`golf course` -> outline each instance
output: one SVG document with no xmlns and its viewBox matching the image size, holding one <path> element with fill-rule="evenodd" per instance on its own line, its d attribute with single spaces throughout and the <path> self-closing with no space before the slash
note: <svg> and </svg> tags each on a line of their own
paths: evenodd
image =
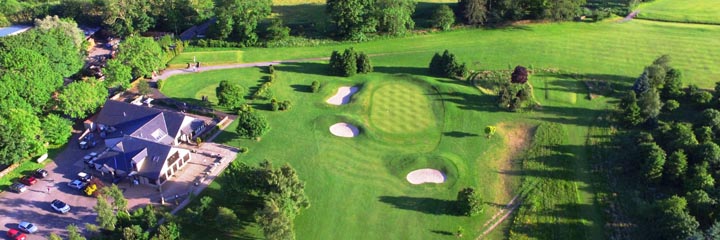
<svg viewBox="0 0 720 240">
<path fill-rule="evenodd" d="M 267 159 L 278 165 L 289 163 L 305 183 L 305 191 L 312 204 L 294 220 L 296 239 L 454 239 L 459 228 L 464 229 L 464 238 L 513 239 L 607 239 L 605 207 L 597 197 L 609 193 L 591 170 L 596 161 L 587 145 L 600 137 L 597 129 L 609 129 L 607 115 L 614 110 L 619 97 L 616 92 L 628 90 L 646 66 L 663 54 L 671 55 L 674 66 L 682 71 L 685 84 L 695 84 L 704 89 L 712 88 L 720 71 L 720 25 L 665 22 L 639 19 L 623 22 L 618 17 L 598 22 L 576 22 L 521 24 L 489 29 L 464 28 L 445 32 L 420 32 L 404 37 L 388 38 L 356 43 L 346 42 L 307 47 L 261 48 L 189 48 L 169 63 L 170 68 L 183 68 L 195 58 L 204 65 L 200 72 L 172 76 L 164 80 L 160 91 L 168 97 L 194 104 L 207 104 L 214 109 L 234 113 L 219 105 L 214 91 L 223 79 L 243 87 L 246 102 L 267 118 L 271 129 L 259 141 L 239 137 L 235 131 L 237 123 L 233 122 L 213 142 L 250 149 L 235 160 L 254 165 Z M 536 106 L 522 111 L 509 111 L 498 106 L 496 93 L 479 89 L 481 79 L 455 79 L 430 76 L 428 66 L 433 55 L 447 49 L 472 72 L 510 71 L 520 64 L 533 70 L 528 80 Z M 326 58 L 335 50 L 350 48 L 369 54 L 374 70 L 370 73 L 346 77 L 332 76 Z M 206 68 L 243 63 L 283 62 L 275 65 L 271 89 L 274 99 L 293 102 L 287 111 L 271 111 L 269 100 L 252 99 L 251 95 L 269 74 L 266 67 L 249 67 L 214 70 Z M 227 235 L 202 229 L 182 229 L 189 239 L 204 237 L 253 239 L 263 235 L 251 217 L 238 213 L 244 226 Z M 458 190 L 472 186 L 482 197 L 485 209 L 478 217 L 459 216 L 453 209 Z M 217 190 L 223 187 L 217 180 L 203 193 L 223 201 Z M 671 2 L 659 0 L 642 7 L 650 8 Z M 484 130 L 488 126 L 497 127 L 497 133 L 488 136 Z M 313 80 L 321 84 L 317 93 L 310 90 Z M 409 181 L 417 176 L 426 176 L 428 180 Z M 589 86 L 597 83 L 604 87 L 599 90 Z M 202 96 L 208 96 L 208 104 L 201 101 Z"/>
</svg>

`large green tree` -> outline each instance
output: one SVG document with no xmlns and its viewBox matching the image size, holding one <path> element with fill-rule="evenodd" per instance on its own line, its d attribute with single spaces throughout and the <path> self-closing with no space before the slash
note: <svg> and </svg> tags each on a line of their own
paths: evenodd
<svg viewBox="0 0 720 240">
<path fill-rule="evenodd" d="M 266 239 L 278 240 L 283 239 L 283 240 L 294 239 L 293 224 L 292 219 L 288 218 L 282 211 L 278 205 L 274 200 L 270 199 L 265 201 L 264 206 L 255 215 L 256 222 L 260 225 Z"/>
<path fill-rule="evenodd" d="M 226 80 L 222 80 L 216 89 L 216 95 L 218 100 L 218 104 L 229 108 L 234 109 L 240 106 L 244 101 L 243 95 L 244 93 L 243 89 L 240 85 L 232 84 Z"/>
<path fill-rule="evenodd" d="M 129 84 L 132 79 L 132 68 L 129 66 L 116 59 L 112 59 L 106 62 L 106 66 L 103 70 L 105 76 L 104 80 L 108 88 L 119 86 L 123 88 L 128 88 Z"/>
<path fill-rule="evenodd" d="M 267 17 L 271 11 L 271 0 L 218 0 L 216 3 L 215 14 L 217 17 L 217 22 L 214 27 L 215 37 L 228 40 L 234 40 L 242 43 L 247 46 L 255 45 L 258 39 L 257 28 L 258 22 Z"/>
<path fill-rule="evenodd" d="M 554 0 L 552 1 L 544 1 L 542 15 L 544 19 L 548 19 L 558 21 L 566 20 L 570 20 L 575 17 L 579 15 L 581 8 L 586 4 L 586 0 Z"/>
<path fill-rule="evenodd" d="M 327 0 L 326 7 L 326 11 L 330 18 L 330 22 L 334 25 L 337 37 L 347 40 L 359 41 L 366 40 L 366 33 L 375 32 L 377 24 L 377 20 L 373 17 L 372 17 L 374 6 L 373 7 L 374 0 Z"/>
<path fill-rule="evenodd" d="M 270 126 L 265 117 L 253 111 L 239 111 L 237 119 L 238 125 L 236 129 L 237 134 L 242 137 L 254 139 L 260 139 L 266 132 L 270 130 Z"/>
<path fill-rule="evenodd" d="M 23 47 L 12 45 L 5 45 L 0 43 L 0 61 L 0 109 L 19 108 L 23 108 L 35 112 L 39 112 L 43 110 L 50 99 L 52 93 L 62 86 L 63 80 L 60 74 L 52 69 L 48 60 L 43 56 L 35 51 Z"/>
<path fill-rule="evenodd" d="M 415 23 L 412 16 L 415 11 L 416 4 L 415 0 L 376 0 L 375 7 L 375 17 L 377 20 L 377 31 L 387 33 L 393 35 L 401 35 L 414 28 Z"/>
<path fill-rule="evenodd" d="M 78 49 L 84 48 L 83 43 L 85 40 L 84 32 L 80 29 L 75 21 L 71 19 L 61 19 L 56 15 L 54 16 L 47 16 L 41 19 L 35 19 L 34 24 L 36 28 L 42 32 L 50 32 L 56 30 L 58 30 L 63 33 L 67 36 L 70 37 L 74 45 Z"/>
<path fill-rule="evenodd" d="M 103 25 L 118 35 L 124 37 L 139 33 L 144 32 L 154 26 L 156 20 L 151 16 L 152 10 L 152 6 L 150 1 L 142 0 L 99 0 L 100 9 L 103 20 Z"/>
<path fill-rule="evenodd" d="M 76 82 L 68 84 L 57 97 L 58 101 L 58 105 L 61 111 L 70 117 L 80 119 L 85 117 L 90 113 L 91 113 L 104 104 L 107 98 L 108 94 L 107 90 L 103 84 L 96 80 L 92 79 L 88 80 Z"/>
<path fill-rule="evenodd" d="M 116 215 L 111 206 L 108 202 L 106 198 L 101 193 L 97 197 L 97 202 L 94 208 L 97 214 L 97 218 L 96 219 L 100 227 L 101 227 L 110 231 L 114 231 L 118 220 Z"/>
<path fill-rule="evenodd" d="M 133 77 L 149 76 L 154 70 L 156 70 L 161 67 L 162 63 L 161 61 L 163 54 L 163 52 L 158 43 L 153 40 L 152 38 L 132 36 L 127 38 L 120 46 L 118 51 L 117 60 L 131 68 Z"/>
<path fill-rule="evenodd" d="M 459 191 L 457 195 L 456 204 L 458 211 L 461 215 L 470 216 L 474 216 L 478 215 L 483 212 L 484 208 L 484 204 L 478 193 L 476 192 L 474 188 L 468 187 Z"/>
<path fill-rule="evenodd" d="M 50 114 L 41 119 L 41 128 L 43 133 L 44 139 L 50 143 L 57 145 L 61 145 L 66 143 L 72 134 L 72 122 L 55 114 Z"/>
<path fill-rule="evenodd" d="M 22 109 L 10 109 L 0 112 L 0 124 L 2 127 L 0 137 L 0 163 L 9 164 L 19 162 L 26 158 L 44 153 L 46 150 L 44 143 L 43 134 L 40 121 L 37 116 L 32 113 Z"/>
<path fill-rule="evenodd" d="M 652 88 L 648 90 L 639 94 L 638 103 L 640 107 L 642 116 L 646 119 L 656 119 L 658 116 L 663 105 L 659 93 L 656 89 Z"/>
<path fill-rule="evenodd" d="M 650 183 L 658 183 L 662 176 L 663 170 L 666 160 L 666 153 L 661 147 L 654 143 L 645 143 L 641 145 L 643 153 L 644 160 L 642 164 L 642 174 L 646 181 Z"/>
<path fill-rule="evenodd" d="M 433 27 L 439 28 L 443 30 L 448 30 L 452 27 L 455 22 L 455 15 L 451 8 L 448 5 L 444 4 L 438 7 L 435 11 L 432 16 L 432 19 Z"/>
</svg>

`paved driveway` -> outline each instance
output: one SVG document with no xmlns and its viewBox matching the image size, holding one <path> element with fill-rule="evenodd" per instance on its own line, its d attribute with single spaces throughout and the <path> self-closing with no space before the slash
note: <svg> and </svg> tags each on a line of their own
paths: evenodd
<svg viewBox="0 0 720 240">
<path fill-rule="evenodd" d="M 82 229 L 86 223 L 95 223 L 95 216 L 93 208 L 96 203 L 95 199 L 84 195 L 78 190 L 70 188 L 67 183 L 76 177 L 78 172 L 83 170 L 82 157 L 92 151 L 101 151 L 104 146 L 98 146 L 89 150 L 80 150 L 77 146 L 77 134 L 74 134 L 67 148 L 55 157 L 55 161 L 47 164 L 45 169 L 50 173 L 47 177 L 38 181 L 35 185 L 29 186 L 27 191 L 20 194 L 8 191 L 0 193 L 0 222 L 4 227 L 1 233 L 4 237 L 9 228 L 16 228 L 19 221 L 28 221 L 34 223 L 40 230 L 36 233 L 28 235 L 29 239 L 46 239 L 49 234 L 53 232 L 65 235 L 65 227 L 70 224 L 76 224 Z M 71 210 L 65 215 L 54 212 L 49 204 L 54 199 L 58 199 L 71 206 Z"/>
</svg>

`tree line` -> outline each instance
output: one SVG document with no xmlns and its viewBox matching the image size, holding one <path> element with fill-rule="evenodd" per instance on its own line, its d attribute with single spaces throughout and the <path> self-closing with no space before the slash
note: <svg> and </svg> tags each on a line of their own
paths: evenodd
<svg viewBox="0 0 720 240">
<path fill-rule="evenodd" d="M 705 91 L 694 85 L 683 86 L 683 76 L 680 70 L 672 66 L 671 56 L 663 55 L 651 63 L 637 79 L 631 88 L 620 101 L 616 115 L 617 121 L 625 127 L 615 140 L 616 145 L 629 147 L 629 154 L 622 156 L 620 175 L 630 174 L 623 179 L 635 196 L 625 203 L 635 207 L 630 212 L 639 227 L 638 232 L 642 232 L 642 238 L 653 239 L 720 239 L 720 220 L 717 216 L 720 202 L 720 192 L 716 186 L 720 176 L 720 147 L 718 143 L 720 131 L 720 112 L 716 107 L 720 100 L 720 82 L 714 92 Z"/>
</svg>

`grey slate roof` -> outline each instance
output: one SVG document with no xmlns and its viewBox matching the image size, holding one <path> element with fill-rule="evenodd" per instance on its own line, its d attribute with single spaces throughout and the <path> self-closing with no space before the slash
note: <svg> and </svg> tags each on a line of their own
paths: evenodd
<svg viewBox="0 0 720 240">
<path fill-rule="evenodd" d="M 181 130 L 182 124 L 186 116 L 180 113 L 162 110 L 111 100 L 107 100 L 101 111 L 99 113 L 95 122 L 105 125 L 115 127 L 121 135 L 129 135 L 142 138 L 153 141 L 161 141 L 167 144 L 178 135 Z M 162 129 L 172 139 L 154 139 L 151 135 L 158 129 Z M 194 124 L 193 129 L 197 129 L 200 125 Z M 202 121 L 198 120 L 202 125 Z"/>
<path fill-rule="evenodd" d="M 137 165 L 142 163 L 137 171 L 139 175 L 152 179 L 158 179 L 166 159 L 168 158 L 172 148 L 171 146 L 129 136 L 125 136 L 115 146 L 119 151 L 110 151 L 102 155 L 101 158 L 95 161 L 96 164 L 104 164 L 111 168 L 129 173 L 134 171 L 133 164 Z"/>
</svg>

